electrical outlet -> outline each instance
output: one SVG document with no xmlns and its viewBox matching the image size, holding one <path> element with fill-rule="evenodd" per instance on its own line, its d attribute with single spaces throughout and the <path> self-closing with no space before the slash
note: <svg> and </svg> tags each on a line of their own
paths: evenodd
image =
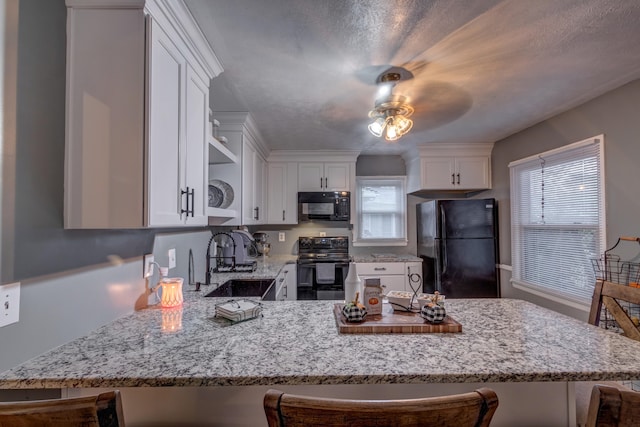
<svg viewBox="0 0 640 427">
<path fill-rule="evenodd" d="M 177 267 L 176 266 L 176 252 L 175 248 L 173 248 L 168 250 L 168 267 L 169 269 Z"/>
<path fill-rule="evenodd" d="M 281 242 L 285 242 L 285 232 L 279 232 L 278 235 L 278 241 Z"/>
<path fill-rule="evenodd" d="M 143 278 L 147 278 L 153 275 L 154 271 L 154 255 L 150 254 L 146 254 L 148 255 L 144 255 L 143 274 Z"/>
<path fill-rule="evenodd" d="M 0 327 L 15 323 L 19 321 L 20 291 L 20 282 L 0 286 Z"/>
<path fill-rule="evenodd" d="M 326 232 L 322 231 L 319 233 L 320 238 L 321 237 L 326 237 Z"/>
</svg>

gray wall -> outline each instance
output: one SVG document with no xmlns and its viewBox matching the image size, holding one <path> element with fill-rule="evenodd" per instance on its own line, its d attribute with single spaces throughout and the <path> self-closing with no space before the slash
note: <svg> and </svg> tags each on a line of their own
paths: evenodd
<svg viewBox="0 0 640 427">
<path fill-rule="evenodd" d="M 509 162 L 601 134 L 605 134 L 605 182 L 607 247 L 611 247 L 619 236 L 640 236 L 640 224 L 638 219 L 640 214 L 640 170 L 640 121 L 637 116 L 640 103 L 640 80 L 630 83 L 571 110 L 556 116 L 496 143 L 492 155 L 493 190 L 489 193 L 499 201 L 501 264 L 511 265 L 510 228 Z M 522 298 L 584 320 L 588 317 L 585 311 L 570 308 L 513 288 L 509 283 L 510 273 L 506 270 L 502 272 L 503 296 Z M 636 244 L 621 245 L 622 254 L 627 260 L 637 254 L 640 247 Z"/>
</svg>

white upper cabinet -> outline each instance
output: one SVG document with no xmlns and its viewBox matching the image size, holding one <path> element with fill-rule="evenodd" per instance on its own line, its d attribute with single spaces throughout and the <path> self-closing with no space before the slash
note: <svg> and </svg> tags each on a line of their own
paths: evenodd
<svg viewBox="0 0 640 427">
<path fill-rule="evenodd" d="M 199 76 L 189 64 L 187 68 L 186 91 L 186 138 L 184 146 L 186 150 L 185 156 L 186 161 L 185 170 L 185 186 L 190 193 L 189 215 L 186 215 L 186 223 L 192 225 L 207 225 L 208 221 L 207 213 L 208 197 L 208 156 L 209 152 L 208 133 L 209 87 Z"/>
<path fill-rule="evenodd" d="M 268 186 L 267 195 L 267 224 L 297 224 L 297 201 L 298 179 L 298 164 L 293 162 L 279 162 L 275 163 L 269 162 L 268 165 L 267 182 Z"/>
<path fill-rule="evenodd" d="M 203 225 L 207 224 L 208 163 L 207 118 L 210 80 L 223 70 L 182 1 L 168 2 L 153 0 L 125 3 L 99 0 L 68 0 L 67 71 L 67 124 L 65 166 L 65 228 L 129 228 Z"/>
<path fill-rule="evenodd" d="M 227 139 L 227 146 L 230 152 L 240 160 L 239 164 L 223 162 L 219 163 L 211 163 L 209 167 L 209 178 L 225 182 L 233 189 L 233 201 L 229 207 L 237 215 L 227 217 L 223 215 L 209 216 L 209 225 L 254 225 L 267 223 L 267 167 L 266 158 L 267 148 L 249 113 L 245 112 L 214 112 L 213 116 L 220 122 L 219 133 Z"/>
<path fill-rule="evenodd" d="M 298 166 L 299 183 L 298 188 L 299 191 L 350 191 L 352 183 L 351 176 L 351 163 L 347 162 L 321 163 L 301 162 Z"/>
<path fill-rule="evenodd" d="M 479 143 L 477 144 L 432 144 L 428 146 L 418 147 L 419 151 L 418 156 L 414 153 L 404 156 L 407 167 L 408 185 L 408 193 L 424 191 L 458 191 L 465 192 L 491 189 L 491 160 L 490 155 L 493 144 Z"/>
<path fill-rule="evenodd" d="M 257 150 L 255 143 L 249 135 L 245 135 L 243 151 L 243 159 L 242 168 L 243 174 L 242 197 L 243 225 L 265 224 L 267 214 L 265 205 L 266 189 L 266 162 L 264 158 Z"/>
</svg>

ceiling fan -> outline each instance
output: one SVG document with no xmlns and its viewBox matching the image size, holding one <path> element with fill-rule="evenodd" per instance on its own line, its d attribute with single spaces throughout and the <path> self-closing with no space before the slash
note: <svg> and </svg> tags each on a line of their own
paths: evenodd
<svg viewBox="0 0 640 427">
<path fill-rule="evenodd" d="M 368 115 L 373 121 L 368 126 L 369 131 L 376 137 L 384 137 L 384 139 L 391 142 L 396 141 L 409 132 L 413 126 L 413 122 L 409 117 L 414 113 L 414 108 L 409 105 L 405 96 L 393 93 L 393 90 L 397 83 L 401 81 L 402 77 L 401 72 L 391 71 L 387 71 L 381 75 L 377 82 L 379 86 L 379 95 L 376 100 L 374 108 L 370 111 Z"/>
</svg>

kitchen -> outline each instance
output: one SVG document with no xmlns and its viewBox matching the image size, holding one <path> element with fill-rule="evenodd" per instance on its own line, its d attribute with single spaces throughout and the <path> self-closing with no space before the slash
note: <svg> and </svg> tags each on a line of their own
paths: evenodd
<svg viewBox="0 0 640 427">
<path fill-rule="evenodd" d="M 16 214 L 3 213 L 3 261 L 2 265 L 3 283 L 10 282 L 4 277 L 14 264 L 5 260 L 14 253 L 17 260 L 12 277 L 22 279 L 20 322 L 0 330 L 2 346 L 1 371 L 78 336 L 82 336 L 109 321 L 131 312 L 145 284 L 141 277 L 143 253 L 154 252 L 162 264 L 168 249 L 174 247 L 178 254 L 175 274 L 187 278 L 188 249 L 193 249 L 196 264 L 204 261 L 204 243 L 210 232 L 173 230 L 156 234 L 150 230 L 101 232 L 67 232 L 61 226 L 64 147 L 65 10 L 61 2 L 47 5 L 21 2 L 21 15 L 34 38 L 23 41 L 32 55 L 20 58 L 22 67 L 17 78 L 20 110 L 17 116 L 17 134 L 14 203 L 4 203 L 8 194 L 3 180 L 3 208 L 16 204 Z M 510 287 L 510 267 L 511 261 L 509 219 L 509 162 L 602 133 L 607 136 L 606 156 L 607 228 L 608 243 L 613 244 L 616 236 L 634 234 L 638 208 L 636 160 L 640 158 L 636 136 L 640 130 L 634 112 L 640 97 L 640 83 L 633 81 L 622 86 L 612 83 L 611 90 L 579 106 L 552 116 L 538 124 L 497 141 L 491 154 L 492 189 L 481 193 L 480 197 L 495 197 L 498 201 L 500 232 L 500 279 L 503 297 L 522 298 L 581 319 L 586 319 L 586 312 Z M 379 159 L 375 156 L 361 156 L 356 163 L 356 175 L 369 175 L 373 171 L 387 175 L 401 175 L 405 172 L 402 160 L 395 156 Z M 284 231 L 289 244 L 302 235 L 322 231 L 330 235 L 341 233 L 343 229 L 278 226 L 268 232 Z M 124 260 L 122 264 L 109 262 L 100 246 L 115 245 Z M 410 195 L 408 199 L 408 229 L 415 229 L 415 206 L 422 198 Z M 74 265 L 74 258 L 82 258 L 82 252 L 94 252 L 103 256 L 88 266 Z M 60 248 L 70 252 L 68 257 L 58 257 L 55 270 L 47 270 L 49 252 Z M 409 232 L 409 244 L 400 253 L 415 253 L 415 237 Z M 13 243 L 13 234 L 22 240 L 19 246 L 7 249 L 4 245 Z M 354 248 L 354 253 L 371 253 L 370 248 Z M 122 243 L 137 242 L 137 247 L 125 247 Z M 202 273 L 205 267 L 201 264 L 195 270 Z M 385 247 L 378 252 L 389 252 L 393 250 Z"/>
</svg>

